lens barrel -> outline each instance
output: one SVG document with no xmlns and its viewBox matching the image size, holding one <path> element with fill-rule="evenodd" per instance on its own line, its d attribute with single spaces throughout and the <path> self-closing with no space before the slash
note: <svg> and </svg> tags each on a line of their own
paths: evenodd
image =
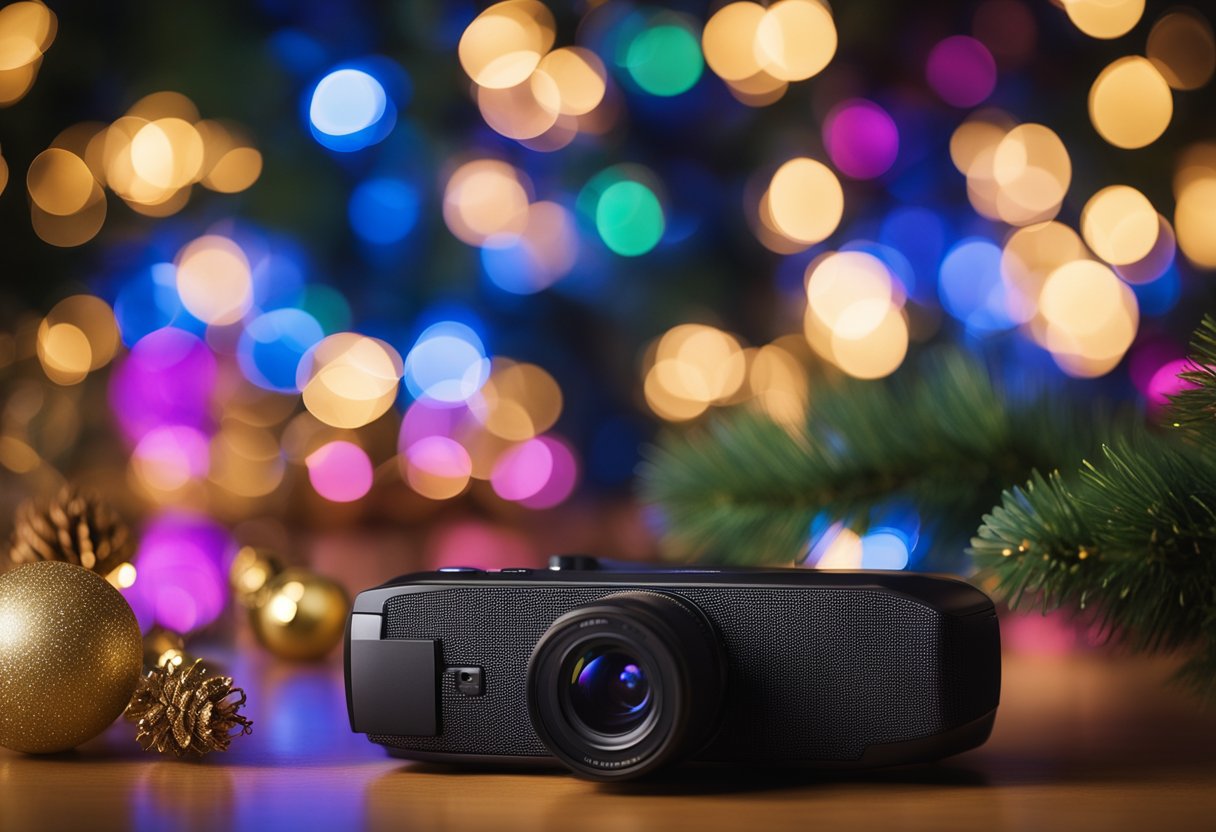
<svg viewBox="0 0 1216 832">
<path fill-rule="evenodd" d="M 578 774 L 596 780 L 624 780 L 644 774 L 702 747 L 717 729 L 725 685 L 725 656 L 713 626 L 697 607 L 676 596 L 650 591 L 629 591 L 607 596 L 587 606 L 576 608 L 557 619 L 537 644 L 528 667 L 528 702 L 534 730 L 552 753 Z"/>
</svg>

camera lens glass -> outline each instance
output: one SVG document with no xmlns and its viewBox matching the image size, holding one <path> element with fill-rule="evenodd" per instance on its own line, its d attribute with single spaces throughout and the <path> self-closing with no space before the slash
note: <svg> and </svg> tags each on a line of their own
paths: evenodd
<svg viewBox="0 0 1216 832">
<path fill-rule="evenodd" d="M 609 644 L 590 648 L 578 654 L 571 666 L 568 678 L 569 688 L 569 701 L 577 718 L 592 731 L 609 736 L 626 734 L 637 729 L 644 724 L 651 711 L 653 698 L 650 682 L 642 664 L 637 658 Z"/>
</svg>

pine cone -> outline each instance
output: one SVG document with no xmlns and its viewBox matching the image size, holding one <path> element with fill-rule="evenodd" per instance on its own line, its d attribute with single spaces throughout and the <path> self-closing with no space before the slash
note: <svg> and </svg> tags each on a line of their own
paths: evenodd
<svg viewBox="0 0 1216 832">
<path fill-rule="evenodd" d="M 137 724 L 137 740 L 145 750 L 153 749 L 162 753 L 171 749 L 177 756 L 190 755 L 200 756 L 209 752 L 227 750 L 233 737 L 252 732 L 252 722 L 238 713 L 246 701 L 244 690 L 232 687 L 233 679 L 227 676 L 208 676 L 198 660 L 186 667 L 171 664 L 149 671 L 140 681 L 125 713 L 126 717 Z"/>
<path fill-rule="evenodd" d="M 16 511 L 12 544 L 9 555 L 14 564 L 51 560 L 64 561 L 89 569 L 104 577 L 131 558 L 132 548 L 127 527 L 108 505 L 93 495 L 83 494 L 71 485 L 65 485 L 48 506 L 40 506 L 31 501 L 24 502 Z"/>
</svg>

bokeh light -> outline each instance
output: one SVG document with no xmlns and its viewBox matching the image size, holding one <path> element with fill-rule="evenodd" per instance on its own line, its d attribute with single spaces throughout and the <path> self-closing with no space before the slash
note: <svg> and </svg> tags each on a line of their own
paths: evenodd
<svg viewBox="0 0 1216 832">
<path fill-rule="evenodd" d="M 531 185 L 523 175 L 508 163 L 490 159 L 481 159 L 466 163 L 455 170 L 447 182 L 444 193 L 443 216 L 448 228 L 457 238 L 471 245 L 482 245 L 491 235 L 520 234 L 526 226 Z"/>
<path fill-rule="evenodd" d="M 1216 144 L 1199 143 L 1190 147 L 1179 158 L 1174 181 L 1175 207 L 1174 226 L 1179 246 L 1190 262 L 1202 268 L 1216 269 L 1216 235 L 1211 232 L 1216 226 Z"/>
<path fill-rule="evenodd" d="M 926 65 L 926 78 L 931 88 L 948 104 L 961 108 L 974 107 L 989 97 L 995 88 L 997 77 L 996 63 L 990 52 L 979 40 L 966 36 L 959 35 L 946 38 L 934 46 L 929 55 Z"/>
<path fill-rule="evenodd" d="M 941 264 L 939 289 L 943 306 L 951 315 L 965 324 L 969 330 L 982 333 L 1010 328 L 1015 322 L 1006 299 L 1006 285 L 1002 278 L 1002 249 L 993 242 L 982 238 L 972 237 L 962 239 L 950 248 Z"/>
<path fill-rule="evenodd" d="M 1183 8 L 1166 14 L 1155 23 L 1148 36 L 1146 55 L 1172 88 L 1178 90 L 1193 90 L 1201 88 L 1210 81 L 1216 68 L 1216 39 L 1209 21 L 1195 10 Z"/>
<path fill-rule="evenodd" d="M 704 66 L 698 35 L 684 19 L 665 14 L 657 25 L 648 26 L 637 33 L 627 47 L 624 58 L 626 68 L 630 76 L 641 89 L 655 96 L 669 97 L 685 93 L 700 79 Z"/>
<path fill-rule="evenodd" d="M 1000 276 L 1005 285 L 1008 315 L 1013 322 L 1024 323 L 1031 321 L 1038 313 L 1038 304 L 1043 285 L 1053 271 L 1066 263 L 1089 258 L 1089 253 L 1079 235 L 1071 228 L 1059 222 L 1051 221 L 1018 229 L 1006 241 L 1000 257 Z"/>
<path fill-rule="evenodd" d="M 1176 237 L 1170 223 L 1165 217 L 1157 215 L 1158 229 L 1156 239 L 1150 250 L 1140 259 L 1130 263 L 1116 265 L 1114 271 L 1127 283 L 1135 285 L 1149 284 L 1161 278 L 1174 263 L 1177 249 Z"/>
<path fill-rule="evenodd" d="M 0 9 L 0 107 L 9 106 L 22 99 L 32 86 L 37 75 L 43 55 L 51 45 L 57 33 L 57 19 L 54 13 L 41 2 L 14 2 Z"/>
<path fill-rule="evenodd" d="M 1100 258 L 1113 265 L 1127 265 L 1143 259 L 1151 252 L 1159 236 L 1159 217 L 1151 203 L 1140 191 L 1125 185 L 1115 185 L 1099 190 L 1086 204 L 1081 215 L 1081 231 L 1086 243 Z"/>
<path fill-rule="evenodd" d="M 319 495 L 332 502 L 353 502 L 365 496 L 371 488 L 373 480 L 373 467 L 368 455 L 361 447 L 349 441 L 337 440 L 326 444 L 309 454 L 305 461 L 310 482 Z"/>
<path fill-rule="evenodd" d="M 804 318 L 804 336 L 815 352 L 848 374 L 858 378 L 871 379 L 886 376 L 899 367 L 907 353 L 909 333 L 902 308 L 905 299 L 899 286 L 884 263 L 874 255 L 861 251 L 840 251 L 827 254 L 811 263 L 806 272 L 807 307 Z"/>
<path fill-rule="evenodd" d="M 775 78 L 789 82 L 806 80 L 816 75 L 826 67 L 836 52 L 837 34 L 834 22 L 826 4 L 813 0 L 779 0 L 766 9 L 757 26 L 753 50 L 760 70 Z"/>
<path fill-rule="evenodd" d="M 37 356 L 48 378 L 61 385 L 72 385 L 80 382 L 91 372 L 108 364 L 114 356 L 120 343 L 118 330 L 113 312 L 103 300 L 90 295 L 75 295 L 61 301 L 54 306 L 39 325 L 36 346 Z"/>
<path fill-rule="evenodd" d="M 315 318 L 302 310 L 294 308 L 284 308 L 270 311 L 251 320 L 242 333 L 237 349 L 238 362 L 246 378 L 261 388 L 282 393 L 299 393 L 297 374 L 301 358 L 324 337 L 324 332 Z"/>
<path fill-rule="evenodd" d="M 489 89 L 506 89 L 517 86 L 527 80 L 553 44 L 555 35 L 554 18 L 547 6 L 535 0 L 506 0 L 487 7 L 470 23 L 461 36 L 457 50 L 460 63 L 466 73 L 478 86 Z"/>
<path fill-rule="evenodd" d="M 135 343 L 123 360 L 118 363 L 111 376 L 109 393 L 112 410 L 125 435 L 134 443 L 152 429 L 165 425 L 182 425 L 203 429 L 210 424 L 210 401 L 217 379 L 217 360 L 203 341 L 193 334 L 174 328 L 163 328 L 148 334 Z"/>
<path fill-rule="evenodd" d="M 388 411 L 396 397 L 403 370 L 402 359 L 395 349 L 381 340 L 346 331 L 326 337 L 306 352 L 299 362 L 295 383 L 301 391 L 303 403 L 309 412 L 321 422 L 332 427 L 352 429 L 371 423 Z"/>
<path fill-rule="evenodd" d="M 311 92 L 308 103 L 308 118 L 314 138 L 324 146 L 332 150 L 346 152 L 361 150 L 383 140 L 395 125 L 396 108 L 380 80 L 365 70 L 351 67 L 333 69 L 319 80 Z"/>
<path fill-rule="evenodd" d="M 389 245 L 403 240 L 416 225 L 421 211 L 421 198 L 417 189 L 407 182 L 399 179 L 383 177 L 366 180 L 353 190 L 348 205 L 348 217 L 353 231 L 363 241 L 376 245 Z"/>
<path fill-rule="evenodd" d="M 1051 219 L 1057 214 L 1071 183 L 1072 169 L 1068 152 L 1057 134 L 1049 128 L 1038 124 L 1023 124 L 1015 127 L 1003 136 L 994 151 L 992 161 L 993 179 L 998 187 L 997 210 L 1001 219 L 1013 225 L 1035 224 Z"/>
<path fill-rule="evenodd" d="M 741 344 L 736 337 L 713 327 L 699 324 L 683 324 L 668 330 L 656 343 L 651 364 L 644 379 L 644 394 L 649 405 L 661 417 L 674 421 L 692 419 L 704 412 L 712 404 L 729 401 L 742 388 L 746 374 L 746 362 Z"/>
<path fill-rule="evenodd" d="M 496 358 L 492 363 L 492 371 L 471 408 L 472 412 L 491 434 L 507 440 L 520 441 L 532 438 L 546 431 L 555 424 L 561 413 L 563 401 L 560 387 L 550 374 L 535 364 L 519 363 L 503 358 Z"/>
<path fill-rule="evenodd" d="M 197 318 L 209 324 L 224 325 L 239 322 L 253 304 L 253 285 L 249 261 L 240 246 L 232 240 L 218 235 L 206 235 L 189 243 L 179 251 L 176 260 L 176 280 L 178 292 L 184 308 Z"/>
<path fill-rule="evenodd" d="M 132 472 L 140 485 L 152 492 L 174 492 L 208 475 L 210 462 L 209 438 L 201 431 L 192 427 L 181 425 L 164 425 L 152 429 L 142 436 L 133 450 L 131 460 Z"/>
<path fill-rule="evenodd" d="M 765 16 L 765 8 L 754 2 L 733 2 L 722 7 L 709 18 L 702 32 L 702 47 L 706 61 L 714 72 L 726 82 L 744 81 L 764 71 L 762 60 L 757 54 L 757 38 L 760 25 Z"/>
<path fill-rule="evenodd" d="M 863 548 L 861 538 L 856 532 L 839 522 L 826 524 L 821 530 L 813 528 L 804 565 L 824 570 L 845 569 L 858 569 L 862 568 Z"/>
<path fill-rule="evenodd" d="M 201 516 L 171 513 L 153 519 L 142 531 L 134 563 L 138 571 L 138 580 L 124 594 L 137 610 L 143 610 L 155 623 L 175 632 L 189 633 L 213 622 L 224 609 L 228 598 L 227 566 L 236 553 L 237 546 L 224 528 L 216 522 Z"/>
<path fill-rule="evenodd" d="M 96 181 L 85 162 L 73 153 L 59 148 L 51 148 L 42 152 L 31 162 L 27 175 L 27 186 L 31 199 L 42 210 L 57 216 L 66 216 L 77 213 L 85 207 L 93 193 Z"/>
<path fill-rule="evenodd" d="M 406 481 L 418 494 L 432 500 L 444 500 L 456 497 L 468 487 L 472 470 L 472 462 L 466 449 L 453 439 L 442 436 L 427 436 L 413 443 L 405 450 L 402 459 Z"/>
<path fill-rule="evenodd" d="M 1169 125 L 1173 114 L 1173 100 L 1169 85 L 1153 63 L 1141 56 L 1127 56 L 1110 63 L 1096 78 L 1089 92 L 1088 106 L 1091 122 L 1101 137 L 1116 147 L 1131 149 L 1145 147 L 1161 136 Z"/>
<path fill-rule="evenodd" d="M 574 218 L 569 210 L 556 202 L 540 201 L 528 206 L 524 227 L 518 234 L 508 233 L 493 235 L 487 239 L 481 253 L 482 263 L 491 281 L 500 288 L 514 294 L 532 294 L 549 287 L 570 273 L 575 266 L 578 254 L 578 236 Z"/>
<path fill-rule="evenodd" d="M 517 501 L 528 509 L 541 510 L 552 508 L 566 501 L 574 491 L 577 485 L 579 473 L 577 463 L 573 450 L 564 440 L 550 434 L 529 441 L 543 446 L 548 454 L 548 476 L 546 482 L 534 493 Z"/>
<path fill-rule="evenodd" d="M 863 99 L 850 99 L 835 106 L 824 119 L 823 140 L 831 161 L 844 174 L 856 179 L 872 179 L 888 171 L 895 162 L 899 146 L 899 136 L 897 126 L 889 114 L 879 105 Z"/>
<path fill-rule="evenodd" d="M 1144 0 L 1063 0 L 1062 5 L 1069 18 L 1078 29 L 1091 37 L 1101 39 L 1112 39 L 1120 37 L 1130 31 L 1141 18 L 1145 5 Z"/>
<path fill-rule="evenodd" d="M 593 51 L 579 47 L 563 47 L 548 53 L 539 63 L 539 69 L 552 79 L 557 88 L 560 114 L 570 116 L 583 116 L 593 111 L 601 102 L 605 96 L 607 72 L 602 61 Z"/>
<path fill-rule="evenodd" d="M 1096 377 L 1110 372 L 1122 358 L 1134 339 L 1139 320 L 1138 305 L 1130 288 L 1120 280 L 1108 266 L 1091 260 L 1078 260 L 1059 267 L 1047 277 L 1040 299 L 1040 312 L 1047 325 L 1040 340 L 1065 372 L 1078 377 Z"/>
<path fill-rule="evenodd" d="M 481 338 L 471 327 L 457 321 L 441 321 L 426 328 L 420 335 L 406 357 L 404 372 L 405 383 L 411 395 L 417 399 L 426 398 L 436 402 L 452 404 L 466 401 L 480 390 L 489 377 L 491 365 Z"/>
<path fill-rule="evenodd" d="M 622 256 L 633 257 L 647 253 L 659 243 L 665 230 L 665 218 L 662 206 L 654 191 L 642 182 L 627 178 L 619 178 L 602 188 L 594 202 L 594 220 L 596 229 L 605 245 L 614 252 Z"/>
<path fill-rule="evenodd" d="M 500 456 L 491 476 L 490 481 L 495 493 L 506 500 L 517 501 L 532 497 L 539 493 L 549 480 L 553 471 L 553 457 L 548 446 L 538 439 L 529 439 L 515 446 Z"/>
<path fill-rule="evenodd" d="M 776 229 L 792 241 L 807 245 L 823 241 L 835 231 L 842 217 L 844 205 L 844 195 L 838 179 L 826 165 L 811 158 L 796 158 L 785 163 L 774 173 L 766 194 L 767 213 Z"/>
<path fill-rule="evenodd" d="M 794 428 L 804 422 L 809 389 L 806 369 L 791 352 L 777 344 L 768 344 L 756 349 L 748 368 L 747 386 L 756 406 L 779 424 Z"/>
</svg>

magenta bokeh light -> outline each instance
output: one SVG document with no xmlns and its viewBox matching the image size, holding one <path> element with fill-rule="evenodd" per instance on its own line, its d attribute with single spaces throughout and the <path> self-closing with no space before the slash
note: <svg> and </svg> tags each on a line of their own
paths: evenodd
<svg viewBox="0 0 1216 832">
<path fill-rule="evenodd" d="M 986 47 L 976 39 L 961 35 L 946 38 L 935 45 L 929 55 L 926 67 L 926 77 L 929 84 L 944 101 L 956 107 L 973 107 L 984 101 L 994 91 L 997 75 L 995 60 Z"/>
<path fill-rule="evenodd" d="M 871 179 L 881 175 L 891 168 L 897 157 L 899 145 L 898 129 L 892 117 L 879 105 L 864 99 L 850 99 L 839 104 L 830 111 L 824 122 L 823 139 L 830 158 L 838 170 L 854 179 Z"/>
<path fill-rule="evenodd" d="M 398 449 L 402 452 L 421 440 L 434 436 L 453 438 L 461 424 L 470 417 L 469 407 L 462 402 L 452 406 L 442 406 L 429 400 L 417 400 L 408 407 L 403 417 L 399 435 Z"/>
<path fill-rule="evenodd" d="M 115 368 L 108 387 L 111 408 L 123 432 L 131 442 L 136 442 L 154 428 L 167 425 L 180 425 L 206 431 L 209 421 L 209 403 L 216 382 L 217 364 L 214 355 L 204 342 L 194 335 L 176 328 L 164 328 L 150 333 L 134 344 L 130 352 Z"/>
<path fill-rule="evenodd" d="M 490 481 L 494 492 L 505 500 L 518 501 L 537 495 L 550 480 L 554 467 L 554 458 L 550 447 L 540 438 L 533 438 L 520 443 L 504 452 L 497 461 L 492 472 Z"/>
<path fill-rule="evenodd" d="M 338 440 L 326 444 L 309 455 L 305 460 L 310 481 L 317 493 L 331 502 L 352 502 L 365 496 L 371 488 L 373 480 L 373 466 L 366 452 L 360 447 L 351 442 Z"/>
<path fill-rule="evenodd" d="M 205 517 L 170 512 L 154 519 L 144 529 L 134 563 L 137 571 L 136 583 L 124 592 L 142 625 L 154 623 L 184 634 L 202 628 L 214 621 L 224 609 L 228 596 L 227 571 L 237 547 L 224 527 Z"/>
<path fill-rule="evenodd" d="M 1175 395 L 1187 389 L 1191 389 L 1198 386 L 1180 377 L 1181 373 L 1190 371 L 1193 367 L 1192 363 L 1186 359 L 1176 359 L 1163 365 L 1152 375 L 1144 392 L 1149 405 L 1155 407 L 1160 407 L 1168 404 L 1168 396 Z"/>
<path fill-rule="evenodd" d="M 424 472 L 435 476 L 455 479 L 466 478 L 471 475 L 472 463 L 467 450 L 459 443 L 447 437 L 434 435 L 425 437 L 410 445 L 405 452 L 408 461 Z"/>
<path fill-rule="evenodd" d="M 574 452 L 566 442 L 551 435 L 539 437 L 533 441 L 541 443 L 547 448 L 551 461 L 550 473 L 547 481 L 538 492 L 519 501 L 523 506 L 534 509 L 545 509 L 553 507 L 565 501 L 573 491 L 577 483 L 578 469 Z"/>
</svg>

